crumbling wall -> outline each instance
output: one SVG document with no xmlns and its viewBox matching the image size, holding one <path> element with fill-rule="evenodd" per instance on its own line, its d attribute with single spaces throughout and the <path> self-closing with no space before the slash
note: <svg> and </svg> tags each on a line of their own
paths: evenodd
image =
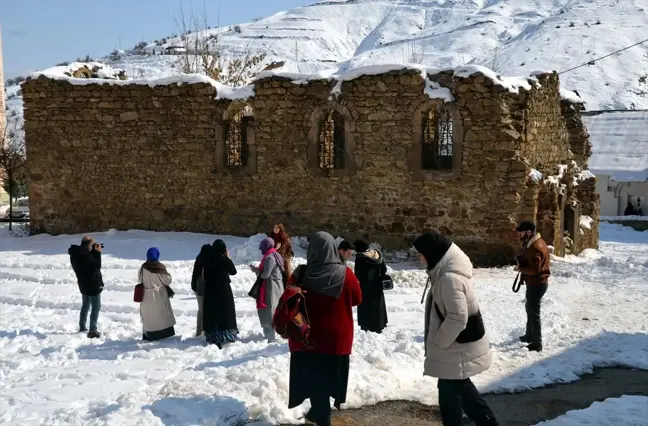
<svg viewBox="0 0 648 426">
<path fill-rule="evenodd" d="M 144 84 L 61 81 L 43 77 L 23 83 L 27 140 L 32 226 L 37 232 L 72 233 L 112 228 L 186 231 L 244 235 L 266 232 L 272 222 L 282 221 L 292 235 L 306 235 L 317 229 L 352 238 L 364 238 L 381 243 L 387 249 L 409 248 L 413 238 L 426 229 L 436 229 L 452 237 L 478 265 L 507 264 L 520 244 L 512 230 L 518 218 L 542 214 L 544 203 L 542 184 L 528 186 L 528 173 L 536 162 L 552 162 L 558 149 L 544 145 L 562 142 L 562 136 L 544 134 L 558 131 L 555 123 L 546 128 L 547 114 L 555 116 L 557 94 L 532 94 L 538 91 L 558 91 L 557 85 L 543 84 L 515 93 L 481 73 L 459 77 L 451 71 L 423 77 L 418 70 L 405 70 L 361 76 L 350 80 L 295 82 L 277 76 L 256 81 L 254 96 L 245 101 L 216 100 L 216 89 L 208 83 L 174 84 L 150 87 Z M 455 151 L 452 171 L 424 172 L 420 167 L 421 115 L 448 100 L 452 109 Z M 244 104 L 251 108 L 254 118 L 249 130 L 253 136 L 250 163 L 239 171 L 222 167 L 223 121 Z M 334 109 L 344 117 L 346 168 L 338 170 L 321 170 L 313 159 L 317 154 L 317 126 L 324 112 Z M 528 96 L 534 98 L 532 111 L 551 111 L 529 114 L 523 109 Z"/>
</svg>

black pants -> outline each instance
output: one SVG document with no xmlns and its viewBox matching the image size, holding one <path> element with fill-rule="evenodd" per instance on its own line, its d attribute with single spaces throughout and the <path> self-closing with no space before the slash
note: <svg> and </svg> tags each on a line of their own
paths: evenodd
<svg viewBox="0 0 648 426">
<path fill-rule="evenodd" d="M 331 426 L 331 411 L 330 400 L 328 395 L 323 394 L 316 397 L 310 397 L 311 408 L 306 415 L 306 419 L 314 423 L 318 426 Z"/>
<path fill-rule="evenodd" d="M 456 380 L 438 379 L 439 400 L 439 404 L 442 420 L 444 426 L 462 426 L 462 413 L 465 412 L 469 419 L 473 421 L 477 426 L 497 426 L 498 424 L 494 414 L 486 402 L 481 396 L 476 388 L 470 379 Z"/>
<path fill-rule="evenodd" d="M 541 301 L 547 290 L 549 284 L 543 284 L 536 286 L 526 286 L 526 302 L 525 306 L 527 315 L 526 331 L 525 335 L 531 344 L 542 344 L 541 317 Z"/>
</svg>

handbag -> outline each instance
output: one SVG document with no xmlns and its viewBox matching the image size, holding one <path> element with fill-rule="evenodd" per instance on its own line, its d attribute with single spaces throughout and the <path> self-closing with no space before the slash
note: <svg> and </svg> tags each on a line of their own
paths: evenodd
<svg viewBox="0 0 648 426">
<path fill-rule="evenodd" d="M 196 284 L 196 291 L 198 296 L 200 297 L 204 297 L 205 284 L 204 273 L 204 271 L 198 278 Z"/>
<path fill-rule="evenodd" d="M 468 317 L 467 323 L 465 328 L 457 337 L 455 341 L 462 344 L 476 342 L 485 336 L 485 329 L 481 313 L 478 311 L 477 313 Z M 437 304 L 434 303 L 436 312 L 442 322 L 446 319 L 441 313 Z"/>
<path fill-rule="evenodd" d="M 381 276 L 382 286 L 383 290 L 390 290 L 394 288 L 394 285 L 393 280 L 390 276 L 385 274 Z"/>
<path fill-rule="evenodd" d="M 135 286 L 133 298 L 134 302 L 139 303 L 143 302 L 144 290 L 144 286 L 141 282 Z"/>
<path fill-rule="evenodd" d="M 173 298 L 175 294 L 174 290 L 169 286 L 167 285 L 165 285 L 168 297 L 171 298 Z"/>
<path fill-rule="evenodd" d="M 139 283 L 135 286 L 134 291 L 133 299 L 135 303 L 140 303 L 143 301 L 144 293 L 144 286 L 142 282 L 142 271 L 140 268 L 139 275 L 139 280 L 138 278 Z"/>
<path fill-rule="evenodd" d="M 248 297 L 249 296 L 258 301 L 260 297 L 260 292 L 262 284 L 264 280 L 259 276 L 248 293 Z"/>
</svg>

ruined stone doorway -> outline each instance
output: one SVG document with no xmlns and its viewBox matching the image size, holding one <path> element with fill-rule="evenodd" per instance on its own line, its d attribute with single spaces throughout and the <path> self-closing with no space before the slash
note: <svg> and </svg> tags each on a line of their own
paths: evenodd
<svg viewBox="0 0 648 426">
<path fill-rule="evenodd" d="M 563 245 L 565 250 L 565 254 L 571 254 L 575 249 L 577 242 L 579 228 L 578 223 L 579 210 L 577 205 L 566 205 L 563 211 Z"/>
</svg>

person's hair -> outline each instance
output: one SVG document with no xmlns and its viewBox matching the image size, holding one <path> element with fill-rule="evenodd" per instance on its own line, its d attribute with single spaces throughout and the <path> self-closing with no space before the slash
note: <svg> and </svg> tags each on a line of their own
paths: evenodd
<svg viewBox="0 0 648 426">
<path fill-rule="evenodd" d="M 91 236 L 87 235 L 83 237 L 81 241 L 81 246 L 84 247 L 89 247 L 93 240 L 93 239 Z"/>
<path fill-rule="evenodd" d="M 350 250 L 354 250 L 354 246 L 351 242 L 347 240 L 343 240 L 338 246 L 338 250 L 342 250 L 345 251 Z"/>
<path fill-rule="evenodd" d="M 271 233 L 274 233 L 274 228 L 277 227 L 279 228 L 279 233 L 285 235 L 286 235 L 286 232 L 284 227 L 282 223 L 277 223 L 272 226 Z"/>
</svg>

